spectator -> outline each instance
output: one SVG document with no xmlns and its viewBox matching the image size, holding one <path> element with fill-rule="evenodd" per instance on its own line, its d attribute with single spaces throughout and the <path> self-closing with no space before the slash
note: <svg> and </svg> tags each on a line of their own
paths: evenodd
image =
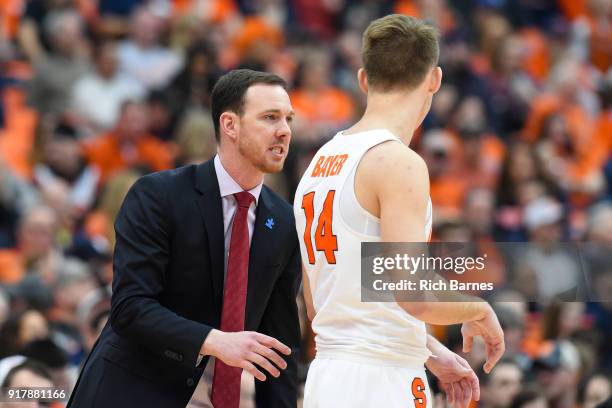
<svg viewBox="0 0 612 408">
<path fill-rule="evenodd" d="M 30 84 L 28 98 L 30 105 L 42 115 L 52 114 L 57 115 L 62 114 L 69 105 L 70 99 L 70 91 L 74 82 L 88 70 L 88 62 L 79 52 L 81 45 L 85 40 L 83 34 L 82 19 L 73 11 L 59 11 L 48 15 L 45 21 L 45 30 L 51 41 L 51 52 L 36 61 L 34 68 L 34 74 Z"/>
<path fill-rule="evenodd" d="M 80 77 L 74 84 L 71 95 L 70 110 L 70 118 L 73 125 L 77 127 L 81 136 L 92 136 L 108 130 L 114 126 L 119 116 L 120 107 L 125 101 L 143 99 L 145 92 L 144 87 L 137 81 L 118 70 L 117 47 L 114 42 L 106 41 L 97 46 L 95 56 L 95 69 Z"/>
<path fill-rule="evenodd" d="M 594 408 L 601 404 L 612 396 L 612 379 L 607 375 L 603 373 L 594 373 L 585 379 L 579 388 L 578 399 L 578 403 L 581 408 Z"/>
<path fill-rule="evenodd" d="M 595 197 L 603 191 L 604 183 L 600 166 L 593 154 L 585 151 L 585 147 L 581 150 L 577 140 L 571 136 L 565 117 L 561 115 L 553 113 L 544 120 L 542 132 L 535 147 L 535 151 L 543 165 L 543 169 L 547 177 L 555 182 L 560 189 L 570 193 L 579 192 Z M 601 146 L 589 146 L 588 151 L 599 150 Z"/>
<path fill-rule="evenodd" d="M 132 15 L 130 23 L 130 37 L 120 43 L 118 51 L 120 69 L 136 79 L 149 90 L 160 89 L 166 86 L 174 75 L 178 72 L 182 65 L 181 59 L 177 53 L 161 45 L 160 40 L 163 27 L 163 22 L 160 17 L 152 13 L 149 8 L 142 6 L 135 9 Z"/>
<path fill-rule="evenodd" d="M 516 395 L 510 405 L 510 408 L 548 408 L 549 406 L 545 397 L 542 391 L 535 386 L 532 385 L 527 387 L 520 390 Z"/>
<path fill-rule="evenodd" d="M 481 397 L 480 406 L 484 408 L 508 408 L 521 389 L 523 380 L 523 373 L 517 364 L 511 360 L 506 359 L 499 362 L 488 376 L 482 371 L 479 376 L 481 390 Z"/>
<path fill-rule="evenodd" d="M 580 363 L 576 348 L 569 342 L 554 342 L 545 347 L 540 356 L 535 360 L 533 369 L 535 372 L 537 384 L 541 387 L 549 406 L 559 408 L 572 408 L 575 400 Z"/>
<path fill-rule="evenodd" d="M 139 172 L 132 170 L 127 170 L 114 174 L 106 183 L 98 204 L 95 210 L 90 213 L 85 221 L 85 232 L 91 241 L 95 242 L 96 246 L 105 251 L 112 251 L 115 241 L 115 237 L 113 225 L 113 221 L 119 212 L 120 206 L 129 189 L 141 175 Z"/>
<path fill-rule="evenodd" d="M 18 283 L 27 273 L 39 276 L 44 282 L 49 283 L 54 280 L 54 268 L 61 259 L 62 255 L 58 248 L 56 237 L 58 222 L 57 216 L 54 211 L 47 207 L 36 207 L 24 215 L 20 220 L 17 233 L 17 244 L 15 248 L 0 251 L 0 282 L 5 284 Z"/>
<path fill-rule="evenodd" d="M 170 141 L 174 136 L 175 129 L 178 119 L 179 112 L 177 110 L 168 95 L 160 91 L 152 91 L 147 99 L 147 103 L 150 121 L 149 128 L 151 135 L 162 141 Z"/>
<path fill-rule="evenodd" d="M 217 56 L 215 51 L 212 46 L 205 42 L 200 42 L 191 46 L 187 53 L 186 63 L 182 70 L 176 75 L 165 91 L 177 112 L 185 113 L 191 108 L 209 110 L 210 104 L 210 95 L 214 84 L 219 76 L 219 68 L 217 64 Z"/>
<path fill-rule="evenodd" d="M 1 386 L 17 389 L 30 388 L 43 388 L 52 389 L 56 386 L 53 382 L 50 374 L 48 368 L 38 361 L 28 359 L 11 369 L 7 375 L 5 380 Z M 37 408 L 45 406 L 36 400 L 28 400 L 28 401 L 13 403 L 13 402 L 5 404 L 18 408 Z M 0 406 L 4 406 L 3 402 Z"/>
<path fill-rule="evenodd" d="M 214 136 L 214 127 L 209 115 L 196 112 L 191 112 L 184 117 L 177 130 L 175 139 L 178 146 L 179 152 L 177 159 L 177 165 L 185 165 L 195 163 L 200 163 L 209 159 L 216 153 L 216 144 Z"/>
<path fill-rule="evenodd" d="M 100 175 L 97 169 L 88 165 L 78 143 L 76 134 L 73 128 L 59 123 L 51 135 L 42 138 L 40 162 L 34 166 L 33 177 L 42 197 L 57 214 L 60 225 L 68 231 L 72 231 L 75 225 L 91 207 L 95 199 L 95 195 Z"/>
<path fill-rule="evenodd" d="M 436 222 L 455 219 L 459 216 L 466 192 L 466 181 L 457 177 L 460 165 L 456 140 L 451 133 L 445 130 L 433 129 L 424 134 L 422 144 L 422 152 L 424 160 L 427 162 L 430 176 L 430 194 L 436 216 Z"/>
<path fill-rule="evenodd" d="M 467 192 L 464 202 L 462 217 L 465 222 L 473 234 L 475 240 L 488 241 L 493 241 L 492 232 L 493 234 L 493 225 L 495 210 L 495 198 L 493 193 L 490 189 L 482 188 L 477 188 Z"/>
<path fill-rule="evenodd" d="M 7 165 L 2 157 L 0 157 L 0 248 L 10 248 L 14 246 L 16 242 L 15 232 L 18 220 L 24 214 L 39 204 L 40 198 L 36 188 L 15 174 Z M 0 264 L 2 264 L 2 258 L 0 255 Z"/>
<path fill-rule="evenodd" d="M 46 367 L 42 364 L 34 360 L 27 360 L 11 369 L 5 378 L 2 387 L 13 388 L 27 388 L 44 387 L 49 388 L 54 386 L 51 375 Z"/>
<path fill-rule="evenodd" d="M 57 12 L 74 10 L 74 0 L 29 0 L 25 4 L 21 21 L 19 23 L 17 40 L 21 49 L 30 62 L 36 62 L 51 50 L 52 46 L 49 42 L 49 38 L 46 34 L 44 26 L 46 18 L 51 14 Z"/>
<path fill-rule="evenodd" d="M 542 197 L 532 201 L 525 207 L 523 219 L 530 239 L 535 244 L 528 248 L 515 272 L 515 287 L 521 288 L 521 292 L 527 294 L 529 300 L 547 302 L 558 296 L 569 301 L 576 300 L 579 292 L 580 278 L 580 272 L 579 265 L 573 254 L 560 244 L 562 240 L 562 223 L 564 215 L 560 203 L 550 197 Z"/>
<path fill-rule="evenodd" d="M 50 314 L 54 322 L 75 327 L 78 322 L 76 313 L 79 305 L 90 292 L 97 289 L 97 283 L 93 278 L 93 274 L 86 264 L 76 259 L 66 258 L 58 268 L 56 281 L 53 286 L 54 300 L 54 307 Z"/>
<path fill-rule="evenodd" d="M 452 129 L 459 138 L 458 142 L 459 146 L 458 152 L 461 162 L 461 167 L 455 176 L 465 180 L 468 188 L 482 187 L 491 188 L 497 184 L 502 162 L 505 152 L 505 148 L 502 142 L 492 133 L 488 131 L 484 109 L 482 101 L 476 97 L 471 96 L 464 99 L 457 108 L 453 118 Z"/>
<path fill-rule="evenodd" d="M 26 359 L 40 362 L 47 368 L 55 387 L 59 389 L 72 389 L 77 377 L 76 367 L 70 367 L 68 357 L 65 351 L 60 348 L 56 343 L 49 338 L 30 341 L 20 352 Z"/>
<path fill-rule="evenodd" d="M 85 142 L 84 150 L 89 163 L 97 167 L 101 173 L 101 181 L 106 181 L 111 175 L 134 166 L 143 165 L 147 166 L 151 169 L 157 171 L 170 168 L 172 163 L 173 155 L 168 146 L 149 134 L 149 121 L 146 106 L 140 102 L 128 101 L 122 105 L 118 122 L 113 130 Z"/>
<path fill-rule="evenodd" d="M 296 127 L 304 138 L 311 140 L 321 135 L 327 135 L 331 137 L 335 131 L 352 119 L 355 112 L 353 102 L 347 93 L 335 87 L 330 83 L 331 77 L 331 65 L 330 56 L 324 52 L 313 52 L 306 56 L 299 70 L 297 87 L 290 95 L 293 106 L 300 122 L 296 123 Z"/>
<path fill-rule="evenodd" d="M 8 319 L 10 310 L 9 298 L 8 295 L 4 289 L 0 286 L 0 326 L 1 328 L 4 323 L 7 319 Z"/>
<path fill-rule="evenodd" d="M 40 312 L 30 309 L 15 314 L 11 316 L 0 329 L 0 358 L 17 354 L 31 341 L 47 338 L 49 334 L 48 322 Z"/>
</svg>

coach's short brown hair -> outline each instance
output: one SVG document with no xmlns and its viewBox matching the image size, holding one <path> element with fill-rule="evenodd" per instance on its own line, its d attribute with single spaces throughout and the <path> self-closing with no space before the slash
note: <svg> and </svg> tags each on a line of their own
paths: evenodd
<svg viewBox="0 0 612 408">
<path fill-rule="evenodd" d="M 437 65 L 439 56 L 438 32 L 435 27 L 413 17 L 397 14 L 391 14 L 373 21 L 363 33 L 362 59 L 369 86 L 375 90 L 387 91 L 394 88 L 416 88 L 424 79 L 428 71 Z"/>
</svg>

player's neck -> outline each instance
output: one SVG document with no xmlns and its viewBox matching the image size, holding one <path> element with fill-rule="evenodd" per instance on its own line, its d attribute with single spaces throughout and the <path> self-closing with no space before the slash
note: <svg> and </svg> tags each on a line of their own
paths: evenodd
<svg viewBox="0 0 612 408">
<path fill-rule="evenodd" d="M 396 94 L 383 93 L 379 94 L 369 94 L 365 113 L 359 121 L 344 133 L 347 134 L 356 133 L 376 129 L 387 129 L 402 140 L 407 145 L 409 145 L 415 130 L 418 127 L 423 103 L 419 99 L 416 95 Z"/>
</svg>

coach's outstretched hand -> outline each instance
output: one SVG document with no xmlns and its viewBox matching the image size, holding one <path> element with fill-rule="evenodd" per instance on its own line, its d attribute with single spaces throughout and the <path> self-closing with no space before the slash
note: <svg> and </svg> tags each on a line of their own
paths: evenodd
<svg viewBox="0 0 612 408">
<path fill-rule="evenodd" d="M 288 366 L 283 358 L 272 349 L 275 349 L 285 355 L 291 355 L 291 349 L 276 339 L 260 333 L 247 331 L 239 332 L 225 332 L 214 329 L 207 336 L 202 348 L 202 354 L 214 356 L 230 366 L 242 368 L 261 381 L 266 381 L 266 375 L 259 370 L 254 364 L 255 364 L 269 372 L 273 376 L 277 378 L 280 374 L 279 368 L 284 369 Z"/>
<path fill-rule="evenodd" d="M 463 352 L 471 352 L 474 337 L 481 336 L 486 344 L 487 352 L 487 359 L 484 365 L 484 371 L 488 374 L 503 355 L 505 350 L 504 333 L 494 312 L 490 305 L 486 304 L 483 315 L 479 319 L 463 323 L 461 331 L 463 338 Z"/>
<path fill-rule="evenodd" d="M 479 401 L 480 397 L 480 391 L 478 378 L 466 360 L 451 351 L 431 336 L 428 336 L 427 347 L 432 354 L 426 363 L 426 367 L 435 375 L 439 382 L 440 386 L 446 394 L 447 401 L 452 407 L 459 408 L 467 408 L 471 400 Z"/>
</svg>

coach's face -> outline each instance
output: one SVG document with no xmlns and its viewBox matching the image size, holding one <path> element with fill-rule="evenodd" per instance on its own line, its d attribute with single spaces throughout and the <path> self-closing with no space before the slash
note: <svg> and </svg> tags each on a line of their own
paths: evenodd
<svg viewBox="0 0 612 408">
<path fill-rule="evenodd" d="M 287 92 L 279 85 L 257 84 L 249 87 L 245 95 L 243 112 L 239 120 L 238 145 L 239 153 L 257 169 L 264 173 L 275 173 L 281 171 L 288 152 L 291 135 L 290 125 L 294 114 Z"/>
</svg>

